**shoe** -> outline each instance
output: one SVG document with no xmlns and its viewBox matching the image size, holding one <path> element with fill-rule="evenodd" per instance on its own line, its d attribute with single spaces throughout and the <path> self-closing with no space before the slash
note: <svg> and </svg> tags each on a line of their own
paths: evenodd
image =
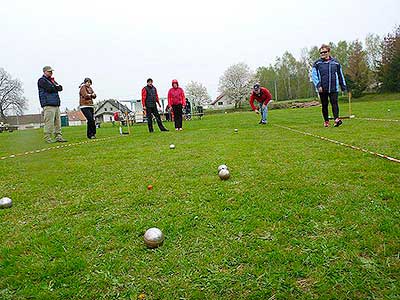
<svg viewBox="0 0 400 300">
<path fill-rule="evenodd" d="M 179 128 L 175 128 L 176 131 L 179 131 Z"/>
<path fill-rule="evenodd" d="M 179 128 L 179 131 L 182 131 L 183 129 L 184 128 Z"/>
<path fill-rule="evenodd" d="M 258 124 L 262 124 L 263 123 L 261 119 Z"/>
<path fill-rule="evenodd" d="M 88 139 L 96 139 L 96 136 L 92 136 Z"/>
<path fill-rule="evenodd" d="M 261 122 L 262 125 L 266 125 L 268 123 L 266 122 Z"/>
<path fill-rule="evenodd" d="M 324 123 L 324 127 L 329 127 L 330 125 L 329 121 L 325 121 Z"/>
<path fill-rule="evenodd" d="M 60 142 L 61 143 L 66 142 L 68 141 L 63 138 L 61 136 L 60 138 L 56 138 L 56 142 Z"/>
<path fill-rule="evenodd" d="M 165 132 L 170 130 L 167 130 L 169 129 L 164 128 L 160 130 L 163 131 Z"/>
<path fill-rule="evenodd" d="M 44 140 L 46 141 L 45 142 L 50 144 L 55 142 L 49 138 Z"/>
<path fill-rule="evenodd" d="M 338 127 L 343 123 L 338 117 L 335 121 L 334 127 Z"/>
</svg>

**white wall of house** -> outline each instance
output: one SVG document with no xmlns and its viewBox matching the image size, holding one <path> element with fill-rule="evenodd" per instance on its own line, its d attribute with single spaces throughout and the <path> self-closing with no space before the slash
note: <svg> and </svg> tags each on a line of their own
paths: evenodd
<svg viewBox="0 0 400 300">
<path fill-rule="evenodd" d="M 78 126 L 86 124 L 86 123 L 85 121 L 75 120 L 69 120 L 69 126 Z"/>
<path fill-rule="evenodd" d="M 30 124 L 26 124 L 18 125 L 18 129 L 20 130 L 31 129 L 36 129 L 40 128 L 43 123 L 42 124 L 38 123 L 32 123 Z"/>
</svg>

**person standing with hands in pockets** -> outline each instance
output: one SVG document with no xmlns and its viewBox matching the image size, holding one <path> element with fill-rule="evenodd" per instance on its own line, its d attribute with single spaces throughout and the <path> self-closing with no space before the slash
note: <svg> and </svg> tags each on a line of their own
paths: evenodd
<svg viewBox="0 0 400 300">
<path fill-rule="evenodd" d="M 172 88 L 169 90 L 168 95 L 168 106 L 172 107 L 173 113 L 174 113 L 174 117 L 175 129 L 180 131 L 183 130 L 182 127 L 182 116 L 183 108 L 186 104 L 186 100 L 185 95 L 183 89 L 179 87 L 179 82 L 175 79 L 173 80 L 172 81 Z"/>
</svg>

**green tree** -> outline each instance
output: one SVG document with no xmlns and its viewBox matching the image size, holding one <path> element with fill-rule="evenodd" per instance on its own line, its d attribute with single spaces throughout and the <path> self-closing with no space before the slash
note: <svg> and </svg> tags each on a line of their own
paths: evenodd
<svg viewBox="0 0 400 300">
<path fill-rule="evenodd" d="M 355 98 L 360 97 L 363 91 L 365 91 L 368 86 L 369 80 L 369 69 L 367 63 L 367 58 L 366 54 L 363 50 L 361 42 L 356 41 L 352 43 L 353 49 L 349 56 L 348 61 L 348 66 L 346 72 L 347 84 L 349 89 L 352 93 Z"/>
<path fill-rule="evenodd" d="M 381 83 L 381 91 L 388 92 L 400 92 L 400 26 L 398 26 L 393 32 L 388 34 L 383 40 L 382 55 L 382 60 L 379 69 L 379 76 Z"/>
</svg>

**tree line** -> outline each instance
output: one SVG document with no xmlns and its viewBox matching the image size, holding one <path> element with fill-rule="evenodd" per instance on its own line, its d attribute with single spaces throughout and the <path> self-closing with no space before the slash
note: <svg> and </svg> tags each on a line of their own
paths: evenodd
<svg viewBox="0 0 400 300">
<path fill-rule="evenodd" d="M 357 40 L 348 42 L 344 40 L 329 43 L 332 56 L 339 60 L 342 65 L 347 85 L 354 97 L 359 97 L 365 92 L 400 92 L 400 26 L 396 26 L 393 31 L 382 38 L 375 34 L 369 34 L 363 42 Z M 221 77 L 219 85 L 219 92 L 229 96 L 235 103 L 235 107 L 240 107 L 241 103 L 248 98 L 248 90 L 251 89 L 252 82 L 257 81 L 272 92 L 275 100 L 285 100 L 315 97 L 316 92 L 311 79 L 311 71 L 313 63 L 319 58 L 319 46 L 301 49 L 300 59 L 296 59 L 288 50 L 280 57 L 276 58 L 274 62 L 266 66 L 261 66 L 253 73 L 246 64 L 240 63 L 229 67 Z"/>
</svg>

